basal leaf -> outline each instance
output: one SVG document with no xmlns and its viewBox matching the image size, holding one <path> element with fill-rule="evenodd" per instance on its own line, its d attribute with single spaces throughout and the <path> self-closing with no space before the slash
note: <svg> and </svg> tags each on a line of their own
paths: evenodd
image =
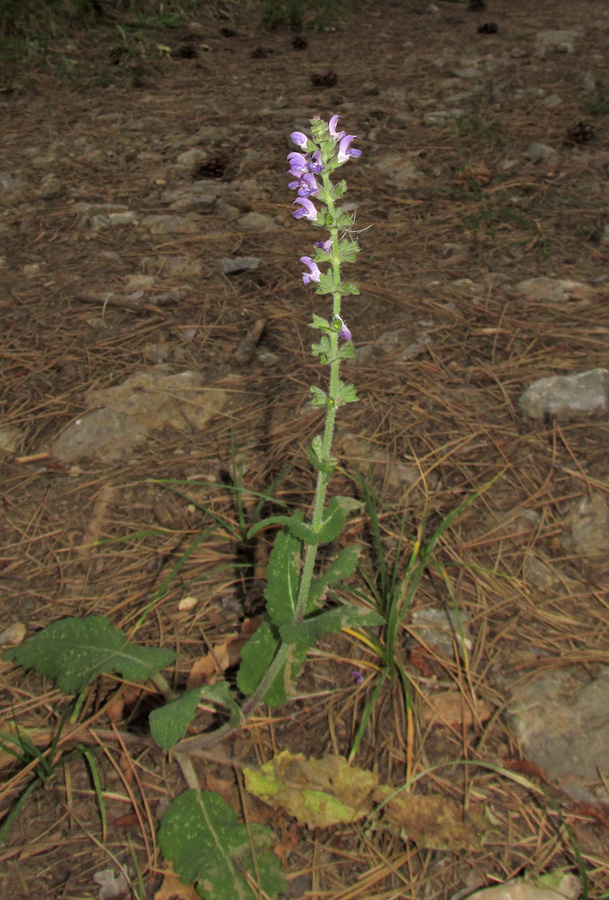
<svg viewBox="0 0 609 900">
<path fill-rule="evenodd" d="M 261 681 L 275 655 L 280 643 L 278 632 L 268 619 L 265 619 L 243 648 L 241 654 L 241 663 L 237 677 L 238 688 L 247 696 L 253 694 Z M 272 706 L 280 706 L 287 702 L 292 692 L 305 660 L 307 650 L 311 644 L 304 647 L 292 648 L 286 662 L 264 696 L 264 702 Z"/>
<path fill-rule="evenodd" d="M 186 735 L 188 726 L 195 716 L 201 697 L 201 687 L 188 691 L 178 698 L 151 712 L 149 716 L 149 723 L 153 739 L 160 748 L 166 751 L 170 749 Z"/>
<path fill-rule="evenodd" d="M 165 857 L 173 863 L 174 870 L 184 884 L 195 885 L 198 893 L 206 900 L 258 900 L 260 895 L 275 898 L 279 892 L 285 889 L 285 882 L 278 859 L 269 851 L 275 836 L 269 827 L 261 824 L 253 824 L 248 827 L 240 823 L 236 814 L 218 794 L 189 790 L 176 797 L 165 814 L 158 835 L 159 844 Z M 251 888 L 246 877 L 247 872 L 254 884 L 258 883 L 260 892 Z"/>
<path fill-rule="evenodd" d="M 344 628 L 351 627 L 376 626 L 384 623 L 384 618 L 374 611 L 370 612 L 353 606 L 345 605 L 310 616 L 299 623 L 291 623 L 281 626 L 280 631 L 282 639 L 287 643 L 299 645 L 306 645 L 307 649 L 312 646 L 325 634 L 338 632 Z"/>
<path fill-rule="evenodd" d="M 292 754 L 287 750 L 280 753 L 259 769 L 244 768 L 245 783 L 247 790 L 275 809 L 282 809 L 310 828 L 326 827 L 339 823 L 351 823 L 362 819 L 372 811 L 374 792 L 378 785 L 378 775 L 348 764 L 344 758 L 339 756 L 326 756 L 321 759 L 307 758 L 300 754 Z"/>
<path fill-rule="evenodd" d="M 279 625 L 293 621 L 297 603 L 300 578 L 300 568 L 301 542 L 287 532 L 279 532 L 276 536 L 270 556 L 267 571 L 267 584 L 264 594 L 267 604 L 267 611 L 273 623 Z"/>
<path fill-rule="evenodd" d="M 34 635 L 4 658 L 12 659 L 24 667 L 31 667 L 38 673 L 52 678 L 64 693 L 75 694 L 101 674 L 115 672 L 130 681 L 144 681 L 162 669 L 172 664 L 177 654 L 170 649 L 146 647 L 130 643 L 122 631 L 112 626 L 104 616 L 90 616 L 83 618 L 66 618 L 53 623 Z"/>
</svg>

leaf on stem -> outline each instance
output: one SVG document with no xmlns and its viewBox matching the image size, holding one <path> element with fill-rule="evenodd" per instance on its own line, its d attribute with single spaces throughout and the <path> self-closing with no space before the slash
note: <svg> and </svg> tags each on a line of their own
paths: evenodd
<svg viewBox="0 0 609 900">
<path fill-rule="evenodd" d="M 343 628 L 372 627 L 384 624 L 384 619 L 380 614 L 374 611 L 370 611 L 350 605 L 342 605 L 337 607 L 311 616 L 298 623 L 291 623 L 281 626 L 280 633 L 283 640 L 287 643 L 297 645 L 301 643 L 312 646 L 322 637 L 326 634 L 340 632 Z"/>
<path fill-rule="evenodd" d="M 255 823 L 248 827 L 240 823 L 235 812 L 215 793 L 189 790 L 176 797 L 165 814 L 159 832 L 159 844 L 164 855 L 173 865 L 182 882 L 188 885 L 196 884 L 197 892 L 207 900 L 256 900 L 260 895 L 275 898 L 279 892 L 285 889 L 285 880 L 281 872 L 279 861 L 269 850 L 274 840 L 273 832 L 265 825 Z"/>
<path fill-rule="evenodd" d="M 229 722 L 232 727 L 238 727 L 241 718 L 239 708 L 226 682 L 219 682 L 204 688 L 196 688 L 186 692 L 179 698 L 150 713 L 149 720 L 152 736 L 159 747 L 166 751 L 170 749 L 186 735 L 190 722 L 194 719 L 198 707 L 202 700 L 207 700 L 229 710 Z"/>
<path fill-rule="evenodd" d="M 4 655 L 4 659 L 11 659 L 25 667 L 31 667 L 38 673 L 52 678 L 64 693 L 75 694 L 101 674 L 116 672 L 128 681 L 145 681 L 174 662 L 177 654 L 171 649 L 146 647 L 130 643 L 122 630 L 113 627 L 104 616 L 90 616 L 83 618 L 66 618 L 53 623 L 27 640 L 19 647 Z"/>
<path fill-rule="evenodd" d="M 277 533 L 269 559 L 267 570 L 267 584 L 264 594 L 267 604 L 267 611 L 273 623 L 280 626 L 285 623 L 294 621 L 298 597 L 298 592 L 300 580 L 300 561 L 302 545 L 299 539 L 284 531 Z"/>
<path fill-rule="evenodd" d="M 249 696 L 254 693 L 268 669 L 280 645 L 280 640 L 277 628 L 266 618 L 243 649 L 241 665 L 237 677 L 238 686 L 244 695 Z M 281 706 L 289 700 L 294 689 L 296 680 L 302 669 L 310 645 L 292 647 L 278 674 L 262 699 L 270 706 Z"/>
</svg>

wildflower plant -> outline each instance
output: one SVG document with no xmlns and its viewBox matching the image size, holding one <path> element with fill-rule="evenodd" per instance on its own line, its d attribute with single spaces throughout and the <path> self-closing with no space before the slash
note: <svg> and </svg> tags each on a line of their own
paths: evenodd
<svg viewBox="0 0 609 900">
<path fill-rule="evenodd" d="M 278 527 L 267 569 L 266 616 L 243 649 L 236 683 L 245 700 L 239 704 L 227 681 L 176 693 L 160 672 L 174 663 L 176 655 L 172 649 L 140 647 L 102 615 L 56 621 L 4 656 L 53 679 L 64 692 L 79 696 L 76 707 L 81 708 L 90 683 L 101 674 L 115 672 L 132 681 L 153 681 L 167 703 L 150 714 L 151 735 L 162 750 L 173 750 L 189 789 L 176 797 L 165 813 L 159 832 L 159 845 L 184 883 L 195 885 L 200 896 L 236 900 L 252 900 L 261 895 L 273 898 L 286 886 L 276 857 L 269 851 L 274 837 L 267 825 L 241 825 L 236 813 L 215 793 L 201 790 L 191 759 L 237 730 L 262 702 L 274 707 L 289 701 L 309 649 L 325 634 L 384 623 L 383 615 L 333 598 L 332 605 L 325 603 L 331 587 L 352 575 L 358 567 L 359 545 L 345 546 L 321 572 L 316 570 L 317 548 L 338 538 L 350 512 L 363 505 L 353 498 L 337 496 L 327 502 L 327 488 L 338 461 L 331 455 L 336 416 L 341 406 L 358 401 L 354 387 L 339 379 L 340 363 L 354 354 L 351 334 L 340 307 L 344 298 L 359 294 L 356 285 L 343 279 L 342 267 L 355 261 L 359 245 L 350 237 L 353 220 L 338 204 L 346 189 L 345 180 L 332 181 L 336 170 L 362 153 L 351 146 L 356 137 L 337 129 L 339 118 L 336 114 L 327 123 L 316 117 L 311 123 L 311 137 L 296 131 L 291 137 L 298 150 L 289 154 L 290 188 L 296 192 L 293 216 L 327 232 L 301 260 L 303 285 L 332 301 L 327 318 L 314 313 L 310 327 L 318 333 L 311 352 L 329 372 L 326 387 L 311 386 L 311 405 L 326 411 L 322 433 L 313 438 L 308 454 L 317 478 L 313 507 L 308 519 L 302 511 L 256 521 L 244 537 L 247 541 L 274 526 Z M 186 738 L 200 707 L 215 709 L 222 724 L 211 731 Z M 138 620 L 140 626 L 158 602 L 154 599 Z"/>
</svg>

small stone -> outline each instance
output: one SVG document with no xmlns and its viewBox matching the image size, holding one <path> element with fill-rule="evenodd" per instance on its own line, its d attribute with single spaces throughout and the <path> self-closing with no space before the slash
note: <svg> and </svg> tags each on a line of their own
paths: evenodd
<svg viewBox="0 0 609 900">
<path fill-rule="evenodd" d="M 237 220 L 239 225 L 246 231 L 254 231 L 264 233 L 279 230 L 279 226 L 270 215 L 254 212 L 249 212 L 242 216 Z"/>
<path fill-rule="evenodd" d="M 236 274 L 245 271 L 255 269 L 259 266 L 260 260 L 256 258 L 246 257 L 241 257 L 227 258 L 225 257 L 220 259 L 220 265 L 221 271 L 225 274 Z"/>
<path fill-rule="evenodd" d="M 537 588 L 544 590 L 548 590 L 554 587 L 558 582 L 558 578 L 554 571 L 551 567 L 534 555 L 531 551 L 527 551 L 524 559 L 523 572 L 525 581 Z"/>
<path fill-rule="evenodd" d="M 26 628 L 24 624 L 20 622 L 16 622 L 3 630 L 0 634 L 0 647 L 9 646 L 16 646 L 22 643 L 26 633 Z"/>
<path fill-rule="evenodd" d="M 86 152 L 83 157 L 86 162 L 92 164 L 104 164 L 107 160 L 107 156 L 106 152 L 100 149 L 93 149 Z"/>
<path fill-rule="evenodd" d="M 559 157 L 558 152 L 553 148 L 538 142 L 533 142 L 528 147 L 524 155 L 535 162 L 555 162 Z"/>
<path fill-rule="evenodd" d="M 9 425 L 0 426 L 0 452 L 13 453 L 17 452 L 23 440 L 23 434 L 17 427 Z"/>
<path fill-rule="evenodd" d="M 609 507 L 601 493 L 593 493 L 591 497 L 585 497 L 578 503 L 573 515 L 570 531 L 570 540 L 566 541 L 570 548 L 579 555 L 585 557 L 605 556 L 609 548 Z"/>
<path fill-rule="evenodd" d="M 199 233 L 202 229 L 201 224 L 195 218 L 164 215 L 150 215 L 145 217 L 141 221 L 141 225 L 146 228 L 153 234 L 192 234 Z"/>
<path fill-rule="evenodd" d="M 192 148 L 192 149 L 185 151 L 178 156 L 177 163 L 182 166 L 188 167 L 192 167 L 201 163 L 208 159 L 209 154 L 205 151 L 199 148 Z"/>
<path fill-rule="evenodd" d="M 540 379 L 530 385 L 519 399 L 519 405 L 524 415 L 534 419 L 542 419 L 547 415 L 555 416 L 559 419 L 565 421 L 581 418 L 582 416 L 605 415 L 609 409 L 609 372 L 601 367 L 585 372 L 568 376 L 556 376 Z"/>
<path fill-rule="evenodd" d="M 39 190 L 38 194 L 40 198 L 47 201 L 56 199 L 65 193 L 65 187 L 61 181 L 57 178 L 50 178 L 44 182 Z"/>
</svg>

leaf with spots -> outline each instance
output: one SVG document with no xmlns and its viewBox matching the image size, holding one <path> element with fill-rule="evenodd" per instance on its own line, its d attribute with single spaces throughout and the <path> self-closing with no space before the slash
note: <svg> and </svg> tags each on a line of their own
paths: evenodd
<svg viewBox="0 0 609 900">
<path fill-rule="evenodd" d="M 193 885 L 204 900 L 257 900 L 261 896 L 272 898 L 285 889 L 285 882 L 278 859 L 269 851 L 275 839 L 272 830 L 265 825 L 255 823 L 247 827 L 240 823 L 234 810 L 217 794 L 206 791 L 189 790 L 176 797 L 165 814 L 158 835 L 159 844 L 165 857 L 172 862 L 174 870 L 185 885 Z"/>
<path fill-rule="evenodd" d="M 25 667 L 31 667 L 38 673 L 52 678 L 64 693 L 75 694 L 102 674 L 116 672 L 128 681 L 144 681 L 172 664 L 177 656 L 171 649 L 139 646 L 130 642 L 123 631 L 112 626 L 104 616 L 91 616 L 82 618 L 74 617 L 56 621 L 4 656 Z"/>
</svg>

